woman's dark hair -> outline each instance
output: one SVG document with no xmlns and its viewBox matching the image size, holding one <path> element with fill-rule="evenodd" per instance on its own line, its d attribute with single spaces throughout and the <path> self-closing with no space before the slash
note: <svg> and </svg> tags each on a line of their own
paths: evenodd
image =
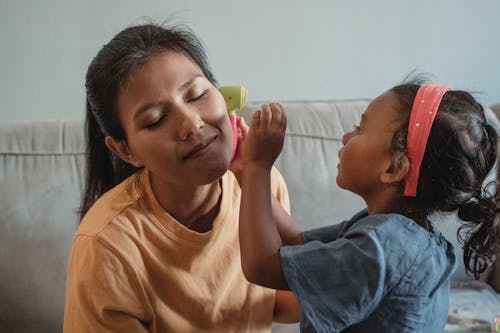
<svg viewBox="0 0 500 333">
<path fill-rule="evenodd" d="M 184 54 L 197 64 L 211 83 L 216 85 L 216 81 L 209 68 L 205 51 L 201 42 L 187 27 L 179 26 L 168 28 L 160 25 L 148 24 L 128 28 L 120 32 L 108 43 L 102 47 L 89 66 L 86 76 L 86 124 L 86 177 L 84 193 L 80 209 L 80 221 L 91 206 L 102 194 L 138 170 L 130 164 L 124 162 L 118 157 L 108 150 L 105 144 L 105 136 L 110 136 L 117 140 L 126 139 L 126 135 L 119 121 L 116 103 L 119 90 L 129 77 L 132 72 L 145 64 L 154 56 L 167 51 L 179 52 Z"/>
<path fill-rule="evenodd" d="M 495 180 L 485 185 L 486 178 L 494 169 L 497 159 L 497 131 L 486 118 L 483 108 L 469 92 L 452 90 L 445 93 L 442 100 L 430 133 L 420 171 L 416 197 L 403 197 L 400 203 L 401 213 L 424 225 L 429 215 L 436 212 L 457 212 L 458 217 L 464 222 L 457 230 L 457 237 L 463 245 L 464 253 L 463 260 L 468 273 L 473 273 L 476 279 L 493 263 L 500 241 L 500 194 L 498 182 L 498 172 L 494 174 Z M 396 94 L 398 99 L 402 125 L 395 133 L 392 143 L 392 154 L 396 157 L 406 154 L 408 126 L 413 101 L 422 82 L 415 81 L 396 86 L 390 90 Z"/>
</svg>

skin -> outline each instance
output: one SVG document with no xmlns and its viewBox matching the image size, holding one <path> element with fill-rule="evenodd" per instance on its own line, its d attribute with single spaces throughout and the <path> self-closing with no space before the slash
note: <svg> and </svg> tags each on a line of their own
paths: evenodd
<svg viewBox="0 0 500 333">
<path fill-rule="evenodd" d="M 231 129 L 222 95 L 206 78 L 200 68 L 181 53 L 168 52 L 153 57 L 149 62 L 133 72 L 118 94 L 118 108 L 119 118 L 127 137 L 126 141 L 115 142 L 110 136 L 106 140 L 108 146 L 127 162 L 137 167 L 144 167 L 150 171 L 152 188 L 161 205 L 179 221 L 193 230 L 202 232 L 210 229 L 212 221 L 218 208 L 218 202 L 221 191 L 218 180 L 227 170 L 230 162 L 232 139 Z"/>
<path fill-rule="evenodd" d="M 390 150 L 392 140 L 397 129 L 399 127 L 397 106 L 397 96 L 392 92 L 387 92 L 378 97 L 371 102 L 363 114 L 359 126 L 355 126 L 354 130 L 344 134 L 342 141 L 344 146 L 340 149 L 339 154 L 338 174 L 336 180 L 338 185 L 342 188 L 357 194 L 363 198 L 367 206 L 369 214 L 381 214 L 391 212 L 391 203 L 401 195 L 391 184 L 396 183 L 405 178 L 408 171 L 409 164 L 406 157 L 399 169 L 395 169 L 394 160 Z"/>
<path fill-rule="evenodd" d="M 280 104 L 272 104 L 264 107 L 253 116 L 249 131 L 245 138 L 244 170 L 242 180 L 242 196 L 240 214 L 240 240 L 243 271 L 248 280 L 257 284 L 271 288 L 289 290 L 282 268 L 279 250 L 282 245 L 303 245 L 303 238 L 292 218 L 275 204 L 270 191 L 270 171 L 283 146 L 286 124 L 286 112 Z M 387 92 L 372 101 L 364 113 L 360 126 L 343 136 L 343 146 L 339 153 L 339 160 L 337 182 L 339 186 L 360 195 L 367 205 L 369 214 L 388 213 L 392 202 L 402 195 L 393 184 L 404 180 L 408 172 L 409 163 L 405 156 L 396 165 L 390 151 L 391 141 L 398 126 L 397 115 L 397 97 L 393 92 Z"/>
<path fill-rule="evenodd" d="M 233 141 L 232 130 L 223 97 L 219 91 L 205 76 L 200 68 L 184 54 L 170 51 L 155 55 L 144 64 L 133 71 L 118 93 L 117 100 L 118 117 L 126 135 L 126 140 L 116 140 L 108 135 L 105 140 L 107 147 L 126 162 L 138 167 L 143 167 L 149 171 L 152 189 L 157 199 L 164 209 L 185 226 L 197 232 L 206 232 L 212 229 L 214 218 L 219 214 L 221 193 L 220 179 L 227 171 L 230 166 Z M 300 317 L 300 307 L 290 292 L 277 292 L 274 311 L 274 320 L 282 322 L 297 322 Z M 232 169 L 237 175 L 241 174 L 242 163 L 241 159 L 242 151 L 237 153 Z M 246 130 L 246 125 L 241 121 L 239 131 Z"/>
</svg>

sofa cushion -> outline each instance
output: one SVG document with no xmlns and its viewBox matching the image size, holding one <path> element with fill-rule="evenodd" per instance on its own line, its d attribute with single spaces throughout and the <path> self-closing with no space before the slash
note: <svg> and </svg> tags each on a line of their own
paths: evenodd
<svg viewBox="0 0 500 333">
<path fill-rule="evenodd" d="M 67 262 L 73 235 L 77 226 L 77 211 L 82 189 L 84 157 L 82 134 L 82 122 L 77 121 L 71 122 L 55 121 L 35 122 L 9 122 L 0 124 L 0 222 L 2 226 L 0 260 L 2 288 L 0 288 L 0 330 L 7 332 L 60 332 L 62 326 Z"/>
</svg>

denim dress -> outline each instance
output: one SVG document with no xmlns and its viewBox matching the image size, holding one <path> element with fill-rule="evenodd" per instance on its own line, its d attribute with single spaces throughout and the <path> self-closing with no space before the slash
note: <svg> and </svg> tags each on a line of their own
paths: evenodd
<svg viewBox="0 0 500 333">
<path fill-rule="evenodd" d="M 453 247 L 429 222 L 430 232 L 419 226 L 412 220 L 397 214 L 368 215 L 366 210 L 357 214 L 350 220 L 331 226 L 304 232 L 305 245 L 281 247 L 280 252 L 283 269 L 287 282 L 302 307 L 301 332 L 331 333 L 336 332 L 391 333 L 439 333 L 443 332 L 448 313 L 450 286 L 450 277 L 457 266 Z"/>
</svg>

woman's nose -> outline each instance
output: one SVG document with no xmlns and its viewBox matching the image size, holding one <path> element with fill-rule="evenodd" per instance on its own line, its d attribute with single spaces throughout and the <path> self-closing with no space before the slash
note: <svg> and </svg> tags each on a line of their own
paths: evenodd
<svg viewBox="0 0 500 333">
<path fill-rule="evenodd" d="M 193 109 L 186 107 L 179 111 L 179 120 L 180 132 L 179 130 L 180 139 L 183 141 L 187 140 L 195 134 L 199 132 L 204 126 L 205 124 L 198 111 L 198 110 Z"/>
</svg>

